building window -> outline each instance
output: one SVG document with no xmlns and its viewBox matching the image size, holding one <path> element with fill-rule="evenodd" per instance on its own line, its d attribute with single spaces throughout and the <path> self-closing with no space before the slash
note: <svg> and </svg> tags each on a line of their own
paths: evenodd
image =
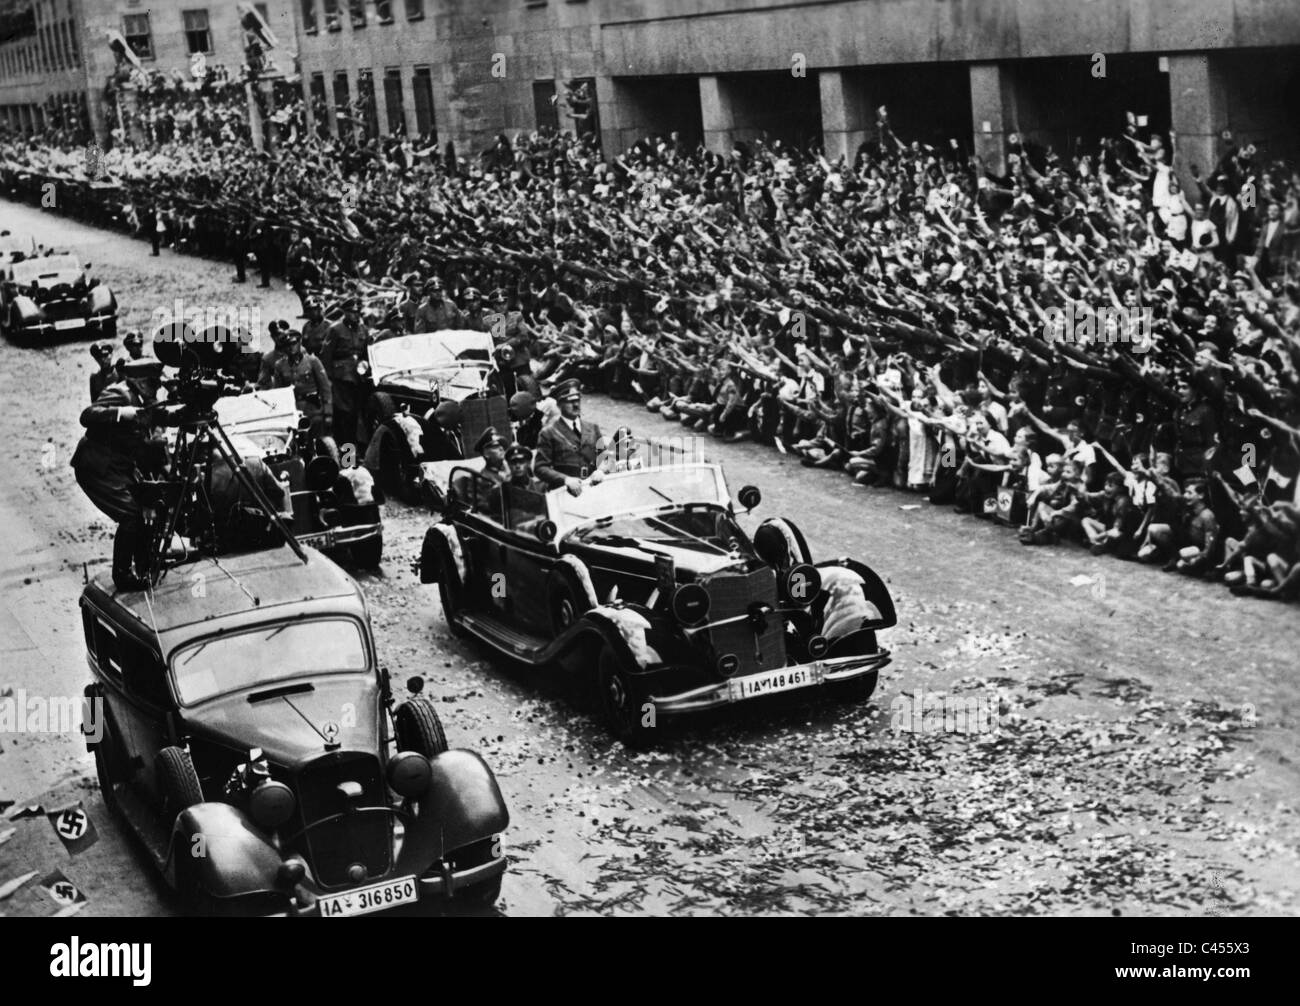
<svg viewBox="0 0 1300 1006">
<path fill-rule="evenodd" d="M 142 60 L 154 58 L 150 28 L 149 15 L 147 12 L 142 14 L 128 14 L 123 17 L 123 35 L 127 44 L 135 55 Z"/>
<path fill-rule="evenodd" d="M 346 139 L 350 137 L 352 132 L 352 125 L 348 76 L 346 71 L 336 71 L 334 78 L 334 98 L 338 135 L 342 138 Z"/>
<path fill-rule="evenodd" d="M 341 22 L 339 10 L 339 0 L 323 0 L 324 4 L 324 16 L 327 30 L 331 32 L 336 32 L 341 30 Z"/>
<path fill-rule="evenodd" d="M 360 29 L 366 27 L 365 0 L 349 0 L 348 4 L 350 13 L 351 25 L 353 29 Z"/>
<path fill-rule="evenodd" d="M 405 134 L 405 125 L 404 97 L 401 70 L 396 68 L 389 68 L 385 70 L 384 85 L 388 132 L 393 135 Z"/>
<path fill-rule="evenodd" d="M 373 73 L 370 69 L 361 69 L 358 74 L 358 101 L 364 124 L 366 138 L 374 138 L 378 136 L 379 129 Z"/>
<path fill-rule="evenodd" d="M 418 20 L 424 18 L 423 0 L 405 0 L 406 12 L 406 16 L 408 20 Z"/>
<path fill-rule="evenodd" d="M 316 11 L 315 0 L 301 0 L 301 9 L 304 27 L 304 31 L 309 34 L 315 34 L 318 30 Z"/>
<path fill-rule="evenodd" d="M 324 73 L 313 73 L 310 80 L 310 105 L 316 132 L 319 137 L 324 138 L 330 134 L 329 122 L 329 111 Z"/>
<path fill-rule="evenodd" d="M 548 129 L 553 131 L 558 129 L 558 111 L 556 105 L 556 90 L 554 81 L 535 81 L 532 86 L 536 126 L 538 130 Z"/>
<path fill-rule="evenodd" d="M 431 68 L 425 66 L 415 67 L 413 82 L 413 91 L 417 132 L 422 136 L 436 136 L 434 113 Z"/>
<path fill-rule="evenodd" d="M 202 53 L 207 54 L 212 52 L 212 42 L 207 9 L 182 11 L 183 25 L 190 54 Z"/>
<path fill-rule="evenodd" d="M 80 68 L 81 64 L 81 57 L 75 24 L 69 20 L 68 25 L 68 33 L 70 46 L 74 65 Z"/>
<path fill-rule="evenodd" d="M 375 0 L 375 9 L 378 22 L 382 24 L 391 24 L 393 20 L 391 7 L 392 5 L 391 0 Z"/>
</svg>

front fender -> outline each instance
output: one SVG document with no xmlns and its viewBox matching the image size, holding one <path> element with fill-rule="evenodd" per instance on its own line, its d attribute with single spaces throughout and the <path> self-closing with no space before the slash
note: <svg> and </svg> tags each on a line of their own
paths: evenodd
<svg viewBox="0 0 1300 1006">
<path fill-rule="evenodd" d="M 644 614 L 630 607 L 600 606 L 586 613 L 584 618 L 607 628 L 601 635 L 608 641 L 616 639 L 622 643 L 621 649 L 625 649 L 625 656 L 639 668 L 643 670 L 652 664 L 662 663 L 661 653 L 648 641 L 648 635 L 652 630 L 652 623 Z"/>
<path fill-rule="evenodd" d="M 430 863 L 457 849 L 501 833 L 509 823 L 509 814 L 495 776 L 480 756 L 472 751 L 458 749 L 442 752 L 431 759 L 432 777 L 429 790 L 419 801 L 419 811 L 407 826 L 402 848 L 395 868 L 398 873 L 410 872 L 423 873 Z"/>
<path fill-rule="evenodd" d="M 275 889 L 276 875 L 284 859 L 241 810 L 229 804 L 206 801 L 186 809 L 179 814 L 175 823 L 164 873 L 175 887 L 183 871 L 189 870 L 203 893 L 218 898 L 231 898 Z"/>
<path fill-rule="evenodd" d="M 837 567 L 848 570 L 860 577 L 862 594 L 868 602 L 876 608 L 880 616 L 854 626 L 854 628 L 867 628 L 873 630 L 892 627 L 897 624 L 897 616 L 893 600 L 887 587 L 878 575 L 869 567 L 864 564 L 848 558 L 842 558 L 833 561 L 818 563 L 816 569 L 823 571 Z M 832 613 L 829 609 L 835 600 L 832 596 L 829 600 L 827 615 L 828 620 Z M 823 573 L 824 589 L 828 586 L 828 577 Z"/>
<path fill-rule="evenodd" d="M 24 324 L 40 321 L 43 317 L 43 311 L 30 297 L 18 295 L 13 299 L 13 308 L 20 320 Z"/>
<path fill-rule="evenodd" d="M 87 301 L 91 311 L 97 313 L 116 313 L 117 305 L 115 297 L 111 290 L 103 286 L 97 286 L 90 289 Z"/>
<path fill-rule="evenodd" d="M 455 573 L 461 586 L 465 585 L 467 571 L 462 547 L 457 533 L 453 525 L 442 523 L 436 523 L 427 530 L 422 547 L 420 565 L 421 583 L 437 583 L 440 564 L 439 557 L 440 549 L 445 546 L 455 568 Z"/>
</svg>

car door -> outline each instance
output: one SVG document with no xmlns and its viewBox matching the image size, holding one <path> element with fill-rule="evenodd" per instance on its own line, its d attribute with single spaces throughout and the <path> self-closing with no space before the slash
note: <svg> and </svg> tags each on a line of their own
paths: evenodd
<svg viewBox="0 0 1300 1006">
<path fill-rule="evenodd" d="M 156 800 L 161 798 L 154 767 L 157 752 L 164 747 L 178 743 L 173 701 L 167 679 L 166 669 L 153 647 L 135 637 L 121 636 L 118 648 L 122 671 L 125 701 L 129 707 L 134 742 L 144 762 L 139 771 L 140 788 Z"/>
<path fill-rule="evenodd" d="M 121 643 L 122 635 L 104 612 L 88 604 L 83 607 L 83 620 L 88 654 L 104 705 L 102 714 L 106 717 L 108 730 L 117 746 L 118 762 L 125 777 L 114 781 L 139 786 L 141 770 L 150 759 L 145 758 L 140 747 L 135 711 L 126 693 L 122 668 Z"/>
<path fill-rule="evenodd" d="M 504 579 L 511 601 L 511 615 L 520 625 L 535 630 L 547 630 L 550 624 L 546 593 L 547 575 L 555 562 L 556 552 L 554 546 L 542 542 L 536 532 L 538 525 L 548 517 L 544 494 L 508 484 L 504 489 L 504 519 L 507 529 L 502 555 Z"/>
</svg>

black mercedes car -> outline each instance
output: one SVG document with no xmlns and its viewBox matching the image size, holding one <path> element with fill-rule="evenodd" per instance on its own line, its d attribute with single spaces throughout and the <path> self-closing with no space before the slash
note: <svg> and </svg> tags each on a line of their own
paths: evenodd
<svg viewBox="0 0 1300 1006">
<path fill-rule="evenodd" d="M 495 903 L 506 866 L 500 837 L 509 817 L 494 775 L 476 753 L 449 748 L 434 706 L 421 695 L 397 705 L 385 669 L 379 668 L 366 603 L 356 583 L 324 555 L 307 549 L 305 563 L 285 548 L 177 566 L 150 592 L 117 592 L 106 575 L 92 580 L 83 590 L 80 605 L 92 683 L 86 688 L 88 736 L 105 804 L 136 834 L 164 876 L 194 908 L 206 913 L 337 917 L 428 906 Z"/>
<path fill-rule="evenodd" d="M 443 483 L 444 516 L 427 531 L 419 563 L 422 582 L 438 584 L 445 618 L 453 633 L 472 635 L 513 659 L 536 665 L 555 662 L 587 679 L 596 705 L 612 732 L 629 744 L 648 744 L 659 718 L 802 689 L 818 688 L 862 699 L 869 697 L 890 654 L 877 643 L 877 631 L 895 625 L 895 609 L 888 590 L 874 570 L 850 557 L 814 562 L 800 530 L 789 520 L 766 519 L 750 537 L 740 526 L 720 465 L 657 453 L 650 443 L 632 462 L 605 463 L 575 497 L 563 488 L 547 492 L 494 484 L 473 464 L 458 461 L 426 466 L 426 477 Z M 760 500 L 753 486 L 740 489 L 737 500 L 748 513 Z"/>
<path fill-rule="evenodd" d="M 0 276 L 0 325 L 12 340 L 20 342 L 47 340 L 68 333 L 85 334 L 98 339 L 115 340 L 117 328 L 117 302 L 111 290 L 88 275 L 89 265 L 83 266 L 75 255 L 68 254 L 51 254 L 8 263 Z"/>
</svg>

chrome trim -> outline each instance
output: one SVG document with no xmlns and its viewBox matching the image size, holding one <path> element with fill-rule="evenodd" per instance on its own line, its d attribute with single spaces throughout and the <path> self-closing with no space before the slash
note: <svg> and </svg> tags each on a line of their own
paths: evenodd
<svg viewBox="0 0 1300 1006">
<path fill-rule="evenodd" d="M 657 712 L 672 714 L 705 710 L 746 700 L 739 693 L 739 683 L 759 675 L 752 674 L 730 678 L 726 681 L 693 689 L 666 697 L 649 696 L 647 700 L 653 703 Z M 880 669 L 890 662 L 891 652 L 882 649 L 873 654 L 859 655 L 831 658 L 773 669 L 796 670 L 802 668 L 812 669 L 814 681 L 786 691 L 794 692 L 829 682 L 838 682 L 852 679 Z M 772 671 L 763 671 L 758 674 L 768 674 Z"/>
</svg>

